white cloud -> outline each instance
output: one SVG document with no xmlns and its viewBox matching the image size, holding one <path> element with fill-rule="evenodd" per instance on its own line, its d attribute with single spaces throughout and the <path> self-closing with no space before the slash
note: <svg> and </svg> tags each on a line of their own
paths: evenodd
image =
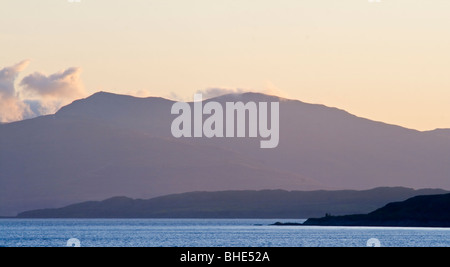
<svg viewBox="0 0 450 267">
<path fill-rule="evenodd" d="M 15 65 L 1 69 L 0 70 L 0 94 L 5 97 L 12 97 L 16 95 L 15 87 L 14 84 L 17 77 L 20 72 L 21 72 L 29 65 L 30 61 L 29 60 L 25 60 Z"/>
<path fill-rule="evenodd" d="M 22 120 L 29 117 L 33 115 L 33 114 L 28 105 L 16 97 L 6 98 L 2 96 L 1 98 L 0 96 L 0 121 L 1 123 L 5 123 L 17 121 Z"/>
<path fill-rule="evenodd" d="M 60 108 L 76 99 L 87 96 L 82 82 L 80 78 L 81 72 L 81 68 L 71 68 L 48 76 L 40 72 L 36 72 L 23 78 L 20 84 L 22 90 L 18 91 L 15 85 L 16 80 L 18 76 L 29 64 L 30 60 L 25 60 L 12 66 L 0 69 L 0 123 L 5 123 L 17 121 L 41 115 L 45 115 L 54 113 Z"/>
<path fill-rule="evenodd" d="M 3 123 L 21 120 L 28 116 L 30 116 L 32 113 L 28 105 L 21 101 L 15 88 L 15 81 L 20 72 L 21 72 L 29 65 L 30 61 L 29 60 L 25 60 L 12 66 L 0 69 L 0 122 Z"/>
<path fill-rule="evenodd" d="M 149 90 L 143 89 L 139 89 L 141 90 L 127 91 L 126 94 L 128 95 L 136 97 L 143 98 L 151 97 L 152 95 L 152 94 Z"/>
<path fill-rule="evenodd" d="M 48 76 L 40 72 L 36 72 L 32 74 L 27 76 L 22 80 L 21 84 L 27 92 L 41 97 L 48 98 L 52 98 L 61 99 L 82 97 L 86 95 L 83 84 L 80 78 L 81 72 L 81 68 L 70 68 L 66 70 Z"/>
<path fill-rule="evenodd" d="M 230 94 L 241 94 L 249 92 L 255 93 L 259 93 L 263 94 L 276 96 L 281 97 L 287 97 L 286 93 L 281 90 L 274 85 L 270 82 L 266 81 L 262 89 L 257 89 L 259 90 L 253 89 L 231 88 L 222 87 L 208 88 L 204 90 L 199 90 L 196 92 L 197 94 L 201 93 L 203 95 L 203 99 L 208 99 L 217 97 Z"/>
<path fill-rule="evenodd" d="M 199 90 L 195 93 L 197 94 L 201 94 L 203 95 L 203 99 L 208 99 L 217 97 L 229 94 L 240 94 L 251 91 L 249 90 L 226 88 L 208 88 L 204 90 Z"/>
<path fill-rule="evenodd" d="M 88 94 L 85 91 L 84 86 L 80 78 L 81 72 L 81 68 L 69 68 L 69 69 L 49 75 L 48 76 L 40 72 L 36 72 L 27 76 L 21 81 L 20 85 L 23 86 L 23 92 L 34 102 L 33 111 L 40 115 L 55 113 L 57 111 L 63 106 L 75 100 L 86 96 Z"/>
</svg>

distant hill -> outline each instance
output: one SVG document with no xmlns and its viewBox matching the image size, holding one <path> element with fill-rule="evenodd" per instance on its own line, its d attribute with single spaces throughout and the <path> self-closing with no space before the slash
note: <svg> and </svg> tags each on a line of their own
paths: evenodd
<svg viewBox="0 0 450 267">
<path fill-rule="evenodd" d="M 286 191 L 280 190 L 246 191 L 202 192 L 197 192 L 165 196 L 146 200 L 133 199 L 124 197 L 117 197 L 98 202 L 85 202 L 57 209 L 48 209 L 30 211 L 18 214 L 18 218 L 297 218 L 302 219 L 317 216 L 322 216 L 328 213 L 338 215 L 343 214 L 368 212 L 393 201 L 400 201 L 416 195 L 445 193 L 446 191 L 435 189 L 414 190 L 406 188 L 377 188 L 372 190 L 360 191 L 345 190 L 341 191 Z"/>
<path fill-rule="evenodd" d="M 308 219 L 303 225 L 337 226 L 377 226 L 410 227 L 450 227 L 450 194 L 437 195 L 417 196 L 402 202 L 389 203 L 384 207 L 365 215 L 330 216 L 328 216 L 318 219 Z"/>
<path fill-rule="evenodd" d="M 450 190 L 450 140 L 445 136 L 418 131 L 361 118 L 339 109 L 261 94 L 251 93 L 225 95 L 204 102 L 215 101 L 221 103 L 243 101 L 280 102 L 280 143 L 276 149 L 260 150 L 260 139 L 240 138 L 174 138 L 171 134 L 171 123 L 177 116 L 170 114 L 174 101 L 161 98 L 138 98 L 101 92 L 64 107 L 55 114 L 18 122 L 0 125 L 0 216 L 14 216 L 23 211 L 47 208 L 55 208 L 90 200 L 101 200 L 117 196 L 127 196 L 134 199 L 147 199 L 170 194 L 198 191 L 263 190 L 291 190 L 296 191 L 321 190 L 364 190 L 377 187 L 441 188 Z"/>
</svg>

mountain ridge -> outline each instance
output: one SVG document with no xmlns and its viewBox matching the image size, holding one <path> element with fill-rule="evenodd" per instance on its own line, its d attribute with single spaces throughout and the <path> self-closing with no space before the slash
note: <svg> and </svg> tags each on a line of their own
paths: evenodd
<svg viewBox="0 0 450 267">
<path fill-rule="evenodd" d="M 333 214 L 337 215 L 355 212 L 368 212 L 393 201 L 401 201 L 413 196 L 428 194 L 441 194 L 449 191 L 434 189 L 415 190 L 407 188 L 375 188 L 370 190 L 360 191 L 349 190 L 335 191 L 298 191 L 276 190 L 204 192 L 194 192 L 170 195 L 149 199 L 134 199 L 126 197 L 115 197 L 100 201 L 91 201 L 73 204 L 62 208 L 37 210 L 24 212 L 16 216 L 20 218 L 291 218 L 303 219 L 316 215 Z"/>
</svg>

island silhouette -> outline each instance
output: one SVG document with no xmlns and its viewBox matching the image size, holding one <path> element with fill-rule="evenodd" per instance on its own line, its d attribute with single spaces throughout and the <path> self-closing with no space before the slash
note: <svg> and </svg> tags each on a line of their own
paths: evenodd
<svg viewBox="0 0 450 267">
<path fill-rule="evenodd" d="M 311 218 L 301 225 L 328 226 L 370 226 L 393 227 L 450 227 L 450 194 L 444 194 L 442 195 L 435 195 L 417 196 L 402 202 L 394 202 L 387 205 L 368 214 L 339 216 L 333 216 L 329 215 L 322 218 Z"/>
</svg>

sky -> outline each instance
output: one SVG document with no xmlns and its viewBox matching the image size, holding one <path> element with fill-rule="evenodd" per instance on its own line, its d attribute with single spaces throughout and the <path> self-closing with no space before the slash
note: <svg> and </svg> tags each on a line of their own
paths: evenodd
<svg viewBox="0 0 450 267">
<path fill-rule="evenodd" d="M 180 100 L 191 100 L 195 92 L 211 89 L 230 91 L 257 91 L 343 109 L 358 116 L 420 130 L 431 130 L 437 128 L 450 128 L 450 0 L 382 0 L 378 2 L 366 0 L 92 0 L 81 0 L 77 3 L 66 0 L 0 0 L 0 121 L 7 122 L 52 112 L 76 99 L 101 91 L 145 97 L 158 96 Z"/>
</svg>

